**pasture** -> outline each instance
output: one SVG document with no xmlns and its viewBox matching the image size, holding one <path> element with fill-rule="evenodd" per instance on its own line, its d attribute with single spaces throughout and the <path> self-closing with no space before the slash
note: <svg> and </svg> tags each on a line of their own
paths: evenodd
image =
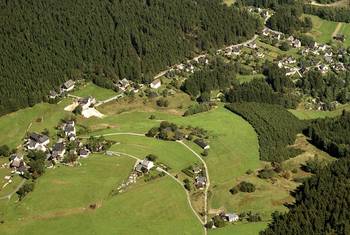
<svg viewBox="0 0 350 235">
<path fill-rule="evenodd" d="M 130 188 L 127 192 L 112 196 L 108 195 L 112 189 L 120 184 L 128 175 L 135 161 L 125 157 L 110 157 L 95 155 L 82 161 L 82 166 L 76 168 L 62 167 L 50 170 L 40 178 L 33 193 L 27 196 L 20 204 L 13 202 L 7 205 L 4 219 L 5 223 L 0 226 L 1 234 L 47 234 L 48 230 L 52 234 L 145 234 L 179 234 L 203 234 L 203 229 L 198 221 L 189 208 L 182 188 L 170 178 L 166 177 L 146 183 L 140 182 Z M 90 204 L 96 204 L 96 209 L 89 208 Z"/>
<path fill-rule="evenodd" d="M 315 119 L 320 118 L 333 117 L 341 115 L 342 111 L 345 110 L 350 111 L 350 106 L 348 103 L 347 105 L 343 105 L 339 106 L 336 110 L 330 111 L 325 111 L 307 110 L 303 110 L 301 109 L 293 110 L 294 109 L 288 110 L 293 114 L 298 118 L 302 120 Z"/>
<path fill-rule="evenodd" d="M 95 100 L 102 101 L 117 95 L 117 93 L 112 90 L 103 88 L 96 85 L 92 83 L 88 83 L 86 84 L 85 84 L 77 90 L 73 92 L 72 91 L 72 95 L 83 97 L 84 97 L 92 96 L 97 99 Z"/>
<path fill-rule="evenodd" d="M 332 37 L 333 33 L 337 27 L 338 23 L 336 22 L 329 21 L 325 20 L 322 19 L 317 16 L 309 15 L 305 15 L 312 19 L 313 27 L 311 31 L 308 34 L 314 38 L 317 42 L 323 43 L 327 43 L 332 42 Z"/>
</svg>

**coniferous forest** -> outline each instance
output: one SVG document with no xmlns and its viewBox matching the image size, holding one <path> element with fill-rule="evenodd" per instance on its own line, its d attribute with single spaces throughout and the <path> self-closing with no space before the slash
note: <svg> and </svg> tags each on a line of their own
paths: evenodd
<svg viewBox="0 0 350 235">
<path fill-rule="evenodd" d="M 71 78 L 78 79 L 98 67 L 100 72 L 108 71 L 111 77 L 119 79 L 125 77 L 131 80 L 141 82 L 149 82 L 154 74 L 169 65 L 176 63 L 201 51 L 243 41 L 253 36 L 262 23 L 256 18 L 244 10 L 224 5 L 221 0 L 179 0 L 175 1 L 149 0 L 142 1 L 138 0 L 78 0 L 74 1 L 66 0 L 59 1 L 49 0 L 15 0 L 0 2 L 0 48 L 1 52 L 0 59 L 0 115 L 40 102 L 46 97 L 50 89 L 56 88 L 64 81 Z"/>
</svg>

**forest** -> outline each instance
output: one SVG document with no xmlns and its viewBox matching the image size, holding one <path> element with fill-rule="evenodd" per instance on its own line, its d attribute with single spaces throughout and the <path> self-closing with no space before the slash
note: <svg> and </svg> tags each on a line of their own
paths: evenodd
<svg viewBox="0 0 350 235">
<path fill-rule="evenodd" d="M 337 8 L 331 7 L 314 6 L 306 4 L 304 6 L 304 13 L 309 14 L 316 15 L 323 19 L 332 21 L 341 22 L 345 22 L 349 23 L 350 21 L 350 8 L 344 7 L 335 7 Z"/>
<path fill-rule="evenodd" d="M 350 203 L 350 158 L 343 158 L 326 167 L 315 175 L 308 179 L 293 193 L 296 201 L 291 205 L 288 206 L 290 210 L 286 213 L 274 212 L 272 215 L 273 220 L 265 231 L 260 232 L 260 235 L 272 235 L 276 234 L 293 235 L 316 234 L 349 234 L 350 228 L 350 211 L 348 207 Z"/>
<path fill-rule="evenodd" d="M 50 89 L 56 88 L 64 81 L 68 79 L 80 79 L 86 71 L 92 71 L 98 67 L 102 77 L 106 76 L 103 71 L 108 71 L 113 79 L 126 78 L 138 82 L 149 82 L 154 74 L 168 66 L 179 62 L 186 58 L 207 49 L 221 47 L 225 45 L 240 42 L 252 37 L 262 26 L 262 21 L 247 11 L 233 6 L 228 7 L 219 0 L 180 0 L 174 1 L 152 0 L 141 1 L 137 0 L 82 0 L 70 1 L 38 0 L 34 1 L 24 0 L 0 1 L 0 47 L 1 51 L 0 60 L 0 115 L 14 111 L 24 107 L 31 106 L 45 99 Z M 95 78 L 96 82 L 107 86 L 111 86 L 106 82 Z"/>
<path fill-rule="evenodd" d="M 350 135 L 349 137 L 350 129 L 350 113 L 343 111 L 342 115 L 338 117 L 322 119 L 318 119 L 312 122 L 308 128 L 304 131 L 307 136 L 311 138 L 311 143 L 335 157 L 341 158 L 346 157 L 350 157 Z"/>
<path fill-rule="evenodd" d="M 297 134 L 302 132 L 304 125 L 305 124 L 281 106 L 261 103 L 249 102 L 243 103 L 235 103 L 224 106 L 231 111 L 241 116 L 250 123 L 258 134 L 260 150 L 260 159 L 264 161 L 279 162 L 286 160 L 301 153 L 301 151 L 287 146 L 294 144 Z"/>
</svg>

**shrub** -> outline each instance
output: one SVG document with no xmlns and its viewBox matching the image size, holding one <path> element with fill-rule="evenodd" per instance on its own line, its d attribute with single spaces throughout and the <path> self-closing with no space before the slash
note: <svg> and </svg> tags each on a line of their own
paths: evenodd
<svg viewBox="0 0 350 235">
<path fill-rule="evenodd" d="M 33 191 L 34 187 L 34 183 L 32 182 L 28 182 L 30 183 L 25 183 L 16 193 L 18 194 L 19 198 L 19 200 L 22 200 L 28 193 Z"/>
<path fill-rule="evenodd" d="M 265 168 L 261 170 L 258 173 L 258 177 L 264 179 L 269 179 L 275 176 L 275 174 L 274 170 L 267 168 Z"/>
<path fill-rule="evenodd" d="M 238 187 L 234 187 L 230 189 L 229 192 L 233 195 L 238 193 L 240 191 L 236 188 Z"/>
<path fill-rule="evenodd" d="M 238 185 L 239 190 L 242 192 L 246 192 L 250 193 L 255 191 L 256 190 L 255 185 L 249 182 L 243 181 Z"/>
<path fill-rule="evenodd" d="M 153 154 L 150 154 L 146 156 L 146 158 L 147 160 L 155 162 L 158 158 L 157 156 Z"/>
</svg>

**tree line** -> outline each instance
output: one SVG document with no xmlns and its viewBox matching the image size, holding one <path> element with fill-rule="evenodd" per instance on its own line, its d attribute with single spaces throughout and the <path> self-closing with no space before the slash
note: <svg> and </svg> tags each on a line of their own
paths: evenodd
<svg viewBox="0 0 350 235">
<path fill-rule="evenodd" d="M 298 119 L 296 117 L 281 106 L 261 103 L 249 102 L 245 102 L 241 103 L 234 103 L 224 106 L 231 111 L 241 116 L 251 124 L 257 133 L 259 140 L 260 159 L 265 161 L 276 162 L 284 161 L 301 153 L 301 150 L 295 149 L 287 146 L 294 144 L 297 134 L 302 132 L 304 125 L 304 123 Z"/>
<path fill-rule="evenodd" d="M 84 75 L 84 70 L 89 70 L 96 66 L 102 67 L 103 71 L 108 71 L 113 79 L 121 79 L 125 77 L 136 82 L 149 82 L 154 74 L 168 66 L 179 62 L 187 57 L 191 57 L 200 51 L 240 42 L 252 37 L 262 25 L 261 21 L 247 11 L 233 6 L 228 7 L 219 0 L 183 0 L 173 1 L 151 0 L 142 1 L 136 0 L 121 1 L 117 0 L 78 0 L 74 1 L 64 0 L 58 2 L 53 0 L 15 0 L 0 2 L 0 38 L 1 42 L 0 69 L 0 115 L 33 105 L 45 99 L 49 91 L 69 79 L 77 79 Z M 111 83 L 95 78 L 96 83 L 109 87 Z"/>
<path fill-rule="evenodd" d="M 346 112 L 344 111 L 341 116 L 332 118 L 319 119 L 312 121 L 309 127 L 304 131 L 306 135 L 311 138 L 311 143 L 335 157 L 341 158 L 344 157 L 350 157 L 350 140 L 349 136 L 350 130 L 350 112 Z"/>
<path fill-rule="evenodd" d="M 346 7 L 339 7 L 315 6 L 307 4 L 305 4 L 303 8 L 304 13 L 306 14 L 310 14 L 318 16 L 323 19 L 333 21 L 350 23 L 350 8 Z"/>
<path fill-rule="evenodd" d="M 308 179 L 293 193 L 296 202 L 288 206 L 290 210 L 286 213 L 274 212 L 272 215 L 272 220 L 267 229 L 259 233 L 262 235 L 271 235 L 278 234 L 293 235 L 316 234 L 349 234 L 350 228 L 350 212 L 347 207 L 350 203 L 350 197 L 349 193 L 350 187 L 350 158 L 343 158 L 336 161 L 332 164 L 324 168 L 315 175 Z"/>
</svg>

